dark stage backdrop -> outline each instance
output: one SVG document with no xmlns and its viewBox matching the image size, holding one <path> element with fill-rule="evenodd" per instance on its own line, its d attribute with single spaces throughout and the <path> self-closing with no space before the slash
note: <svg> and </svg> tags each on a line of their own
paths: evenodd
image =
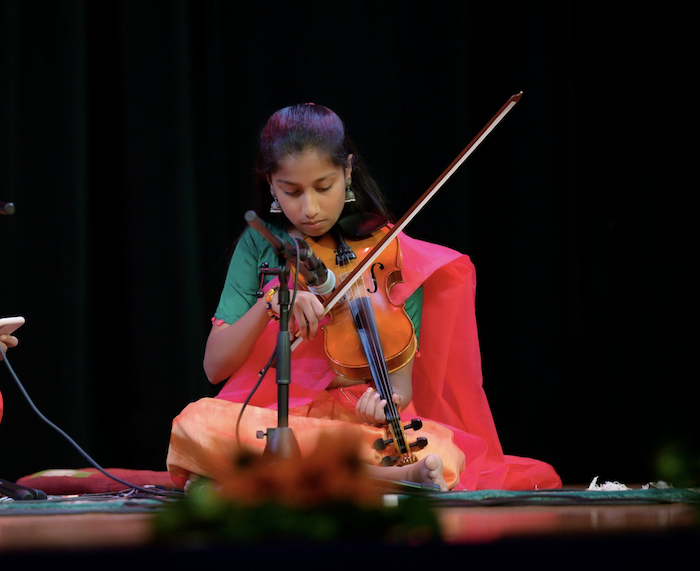
<svg viewBox="0 0 700 571">
<path fill-rule="evenodd" d="M 0 200 L 15 202 L 16 215 L 0 217 L 0 315 L 25 315 L 20 346 L 10 352 L 10 361 L 37 408 L 103 466 L 163 470 L 171 420 L 189 401 L 215 393 L 202 372 L 203 348 L 223 280 L 229 246 L 245 225 L 255 138 L 267 115 L 281 106 L 310 100 L 336 109 L 386 191 L 397 219 L 412 205 L 511 95 L 523 90 L 521 102 L 410 225 L 407 233 L 469 253 L 478 271 L 477 307 L 485 387 L 506 453 L 550 461 L 568 483 L 588 483 L 594 476 L 628 482 L 653 481 L 658 450 L 673 443 L 697 444 L 697 375 L 690 357 L 690 223 L 697 216 L 688 203 L 690 181 L 694 71 L 685 24 L 689 16 L 662 2 L 648 15 L 637 2 L 615 8 L 588 2 L 393 2 L 268 3 L 223 1 L 54 1 L 0 0 Z M 85 459 L 34 412 L 4 367 L 0 367 L 5 413 L 0 428 L 0 477 L 11 480 L 38 469 L 86 467 Z"/>
</svg>

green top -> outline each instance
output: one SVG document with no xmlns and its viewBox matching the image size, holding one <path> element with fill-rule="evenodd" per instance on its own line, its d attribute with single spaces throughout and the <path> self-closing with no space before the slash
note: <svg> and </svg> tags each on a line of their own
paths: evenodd
<svg viewBox="0 0 700 571">
<path fill-rule="evenodd" d="M 237 244 L 230 262 L 223 290 L 214 317 L 230 324 L 242 317 L 257 301 L 256 294 L 260 285 L 260 268 L 263 263 L 267 263 L 270 268 L 275 268 L 279 263 L 278 257 L 269 241 L 257 231 L 252 228 L 246 228 Z M 406 300 L 405 308 L 407 313 L 414 325 L 416 337 L 419 337 L 423 296 L 422 286 Z M 293 245 L 293 239 L 283 230 L 275 226 L 265 223 L 270 233 Z M 272 279 L 274 275 L 269 275 L 264 278 L 266 283 Z"/>
</svg>

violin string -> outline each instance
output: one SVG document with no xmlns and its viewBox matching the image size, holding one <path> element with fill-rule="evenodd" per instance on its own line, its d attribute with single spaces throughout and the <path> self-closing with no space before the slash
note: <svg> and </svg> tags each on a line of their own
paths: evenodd
<svg viewBox="0 0 700 571">
<path fill-rule="evenodd" d="M 370 344 L 371 355 L 367 355 L 368 359 L 373 358 L 375 363 L 383 362 L 384 366 L 379 367 L 375 376 L 375 383 L 380 389 L 380 394 L 386 402 L 385 411 L 388 411 L 387 418 L 393 429 L 395 439 L 401 439 L 402 429 L 396 404 L 393 400 L 393 391 L 386 366 L 382 348 L 379 340 L 378 329 L 367 312 L 371 311 L 371 301 L 367 293 L 367 285 L 365 281 L 366 277 L 362 275 L 353 285 L 350 289 L 355 290 L 353 297 L 359 307 L 358 317 L 362 327 L 368 332 L 374 333 L 374 335 L 367 335 L 368 339 L 374 342 Z M 364 299 L 370 307 L 368 309 L 363 303 Z M 401 442 L 401 449 L 405 449 L 405 445 Z M 361 280 L 362 286 L 358 285 Z"/>
<path fill-rule="evenodd" d="M 365 292 L 367 290 L 365 280 L 364 274 L 352 287 L 351 289 L 355 290 L 353 297 L 360 309 L 358 313 L 359 320 L 364 330 L 371 333 L 371 328 L 370 318 L 362 301 L 366 297 Z M 393 400 L 388 392 L 390 385 L 387 384 L 387 379 L 380 373 L 378 379 L 374 379 L 376 384 L 380 386 L 382 396 L 393 402 Z M 373 358 L 375 363 L 378 363 L 380 359 L 383 359 L 383 352 L 380 345 L 371 344 L 371 355 L 366 356 Z M 368 335 L 369 340 L 378 340 L 378 335 Z M 362 281 L 362 287 L 358 285 L 358 281 Z"/>
<path fill-rule="evenodd" d="M 366 276 L 364 272 L 358 279 L 353 282 L 346 293 L 347 301 L 352 313 L 358 324 L 358 334 L 369 363 L 373 362 L 377 366 L 369 368 L 373 373 L 373 378 L 380 394 L 386 402 L 385 409 L 385 415 L 397 450 L 402 457 L 410 454 L 410 447 L 406 444 L 404 431 L 396 404 L 393 400 L 393 391 L 375 320 L 371 319 L 373 312 L 366 282 Z M 351 271 L 357 266 L 356 258 L 352 258 L 347 255 L 341 259 L 336 259 L 336 264 L 346 268 L 352 266 Z M 366 334 L 371 328 L 373 335 Z M 363 334 L 359 331 L 363 329 L 365 342 L 363 342 Z M 369 307 L 365 306 L 366 301 Z M 361 287 L 358 282 L 362 282 Z"/>
<path fill-rule="evenodd" d="M 386 401 L 385 412 L 386 417 L 398 449 L 402 454 L 407 452 L 405 441 L 397 406 L 393 399 L 393 390 L 386 366 L 376 366 L 375 382 L 383 389 L 380 393 L 384 400 Z M 363 315 L 367 315 L 367 331 L 373 331 L 373 334 L 368 336 L 372 344 L 379 344 L 379 337 L 376 323 L 372 324 L 371 314 L 367 313 L 365 304 L 363 304 Z M 383 352 L 380 346 L 373 345 L 372 349 L 376 356 L 375 363 L 379 364 L 383 357 Z M 367 295 L 364 300 L 367 304 L 371 303 Z"/>
<path fill-rule="evenodd" d="M 365 321 L 361 326 L 366 328 L 361 334 L 370 346 L 368 350 L 373 353 L 377 357 L 374 362 L 376 365 L 371 369 L 374 374 L 375 383 L 379 388 L 380 394 L 386 403 L 385 410 L 385 415 L 398 452 L 403 456 L 409 454 L 410 450 L 405 441 L 405 437 L 403 429 L 396 405 L 391 396 L 393 393 L 386 366 L 379 366 L 380 361 L 383 357 L 383 351 L 375 345 L 378 339 L 376 327 L 370 327 L 371 317 L 366 315 L 366 307 L 363 301 L 370 303 L 365 295 L 359 304 L 360 310 L 358 317 L 360 321 Z M 373 330 L 375 335 L 367 335 L 368 330 Z"/>
</svg>

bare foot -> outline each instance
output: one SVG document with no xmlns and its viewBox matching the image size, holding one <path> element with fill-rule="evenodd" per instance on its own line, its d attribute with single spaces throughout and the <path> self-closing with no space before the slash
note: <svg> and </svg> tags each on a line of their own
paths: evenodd
<svg viewBox="0 0 700 571">
<path fill-rule="evenodd" d="M 370 473 L 376 477 L 389 480 L 404 480 L 417 483 L 433 484 L 439 486 L 441 491 L 449 491 L 443 476 L 443 462 L 439 456 L 431 454 L 415 463 L 404 466 L 394 466 L 386 467 L 370 466 Z"/>
<path fill-rule="evenodd" d="M 192 473 L 190 473 L 189 477 L 186 482 L 184 486 L 184 490 L 185 494 L 190 493 L 192 490 L 195 484 L 200 478 L 200 476 L 196 474 Z"/>
<path fill-rule="evenodd" d="M 443 475 L 443 462 L 439 456 L 431 454 L 414 464 L 408 466 L 408 480 L 420 483 L 425 483 L 438 485 L 441 491 L 448 491 L 447 485 Z"/>
</svg>

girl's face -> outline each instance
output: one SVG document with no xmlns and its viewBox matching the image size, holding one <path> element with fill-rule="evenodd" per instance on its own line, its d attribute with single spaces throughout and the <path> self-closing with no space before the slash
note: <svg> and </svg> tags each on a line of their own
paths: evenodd
<svg viewBox="0 0 700 571">
<path fill-rule="evenodd" d="M 290 155 L 280 161 L 278 170 L 271 175 L 269 180 L 281 207 L 288 220 L 304 235 L 318 237 L 329 231 L 339 219 L 345 204 L 345 181 L 351 171 L 350 162 L 351 156 L 348 157 L 348 168 L 342 168 L 333 164 L 325 154 L 320 154 L 315 150 L 308 150 L 301 154 Z"/>
</svg>

